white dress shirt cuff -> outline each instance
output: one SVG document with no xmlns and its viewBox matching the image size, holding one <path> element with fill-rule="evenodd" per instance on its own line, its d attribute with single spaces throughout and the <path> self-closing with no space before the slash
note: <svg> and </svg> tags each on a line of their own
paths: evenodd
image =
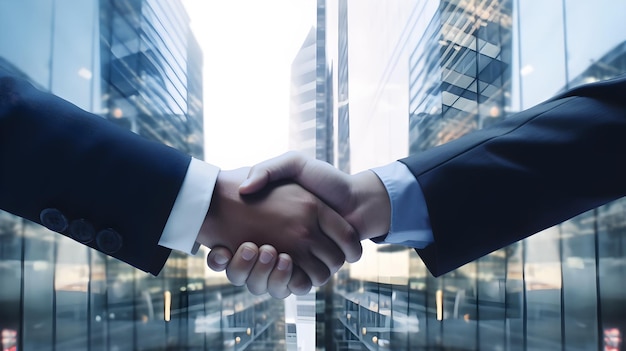
<svg viewBox="0 0 626 351">
<path fill-rule="evenodd" d="M 403 163 L 399 162 L 394 162 L 388 165 L 372 169 L 372 170 L 381 180 L 386 188 L 390 198 L 391 206 L 391 219 L 390 232 L 384 237 L 379 238 L 377 241 L 383 243 L 398 244 L 415 248 L 424 248 L 434 241 L 425 200 L 421 187 L 415 177 Z"/>
<path fill-rule="evenodd" d="M 161 237 L 158 244 L 162 246 L 189 254 L 195 255 L 199 249 L 199 245 L 196 240 L 209 207 L 219 171 L 219 168 L 194 158 L 192 158 L 187 172 L 168 219 Z"/>
</svg>

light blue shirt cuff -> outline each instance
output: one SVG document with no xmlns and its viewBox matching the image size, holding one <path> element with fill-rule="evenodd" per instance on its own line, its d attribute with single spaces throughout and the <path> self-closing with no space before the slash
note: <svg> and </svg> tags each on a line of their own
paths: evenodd
<svg viewBox="0 0 626 351">
<path fill-rule="evenodd" d="M 403 163 L 399 162 L 394 162 L 385 166 L 374 168 L 372 170 L 380 179 L 386 188 L 389 195 L 391 206 L 391 220 L 390 231 L 382 241 L 382 243 L 398 244 L 414 248 L 424 248 L 434 242 L 433 235 L 425 200 L 421 187 L 415 177 Z"/>
<path fill-rule="evenodd" d="M 196 240 L 203 222 L 207 213 L 219 172 L 219 168 L 194 158 L 192 158 L 188 169 L 180 190 L 178 194 L 158 244 L 162 246 L 189 254 L 195 255 L 199 249 L 199 245 Z"/>
</svg>

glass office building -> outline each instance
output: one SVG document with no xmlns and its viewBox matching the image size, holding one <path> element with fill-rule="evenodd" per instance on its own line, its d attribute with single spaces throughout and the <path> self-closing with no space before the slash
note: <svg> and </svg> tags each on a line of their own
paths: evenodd
<svg viewBox="0 0 626 351">
<path fill-rule="evenodd" d="M 227 282 L 223 274 L 208 273 L 203 255 L 191 257 L 174 252 L 157 278 L 21 219 L 0 211 L 0 329 L 2 350 L 288 350 L 297 346 L 297 325 L 284 322 L 287 308 L 301 309 L 309 319 L 314 314 L 318 350 L 621 350 L 626 324 L 626 202 L 620 199 L 487 256 L 439 278 L 433 278 L 411 248 L 365 243 L 362 260 L 341 270 L 327 287 L 291 306 L 267 296 L 253 296 Z M 626 4 L 620 1 L 424 0 L 348 0 L 331 1 L 317 0 L 318 20 L 293 64 L 295 107 L 307 115 L 296 128 L 311 155 L 332 162 L 353 173 L 420 152 L 496 122 L 570 87 L 626 73 Z M 0 2 L 0 66 L 75 104 L 150 139 L 158 140 L 202 159 L 202 52 L 189 30 L 189 18 L 178 0 L 24 0 Z"/>
<path fill-rule="evenodd" d="M 317 97 L 316 90 L 317 86 L 316 81 L 316 28 L 312 27 L 304 40 L 300 49 L 293 60 L 291 68 L 290 122 L 289 149 L 297 149 L 311 157 L 316 157 L 317 116 L 316 113 L 316 103 Z"/>
<path fill-rule="evenodd" d="M 0 326 L 2 350 L 225 350 L 280 349 L 285 337 L 283 312 L 284 304 L 267 296 L 257 297 L 229 284 L 223 274 L 210 275 L 202 254 L 193 257 L 173 252 L 159 276 L 154 277 L 37 225 L 0 211 Z M 0 1 L 0 66 L 30 81 L 41 89 L 58 95 L 83 108 L 147 138 L 165 143 L 199 158 L 203 156 L 202 52 L 189 28 L 189 19 L 180 1 L 136 0 L 60 0 L 42 1 L 27 0 L 23 1 Z"/>
<path fill-rule="evenodd" d="M 348 21 L 348 13 L 347 0 L 339 0 L 337 9 L 336 36 L 337 41 L 336 68 L 337 84 L 336 103 L 336 109 L 337 139 L 337 151 L 336 164 L 337 168 L 347 173 L 350 173 L 350 131 L 349 86 L 349 67 L 348 60 L 349 56 Z M 332 26 L 329 23 L 328 27 Z"/>
<path fill-rule="evenodd" d="M 626 24 L 622 19 L 626 4 L 609 0 L 590 2 L 570 1 L 468 0 L 414 1 L 395 2 L 363 1 L 348 2 L 351 168 L 357 171 L 391 162 L 410 153 L 415 154 L 506 118 L 510 114 L 530 107 L 568 88 L 626 73 Z M 464 266 L 439 278 L 433 278 L 413 250 L 392 246 L 366 245 L 363 260 L 338 273 L 334 283 L 333 345 L 336 350 L 618 350 L 626 348 L 621 341 L 626 328 L 626 250 L 626 202 L 619 200 L 579 216 Z"/>
<path fill-rule="evenodd" d="M 333 115 L 333 69 L 326 58 L 327 52 L 326 0 L 316 0 L 316 25 L 312 27 L 292 62 L 291 73 L 290 119 L 289 148 L 298 150 L 312 157 L 332 162 L 334 158 Z"/>
</svg>

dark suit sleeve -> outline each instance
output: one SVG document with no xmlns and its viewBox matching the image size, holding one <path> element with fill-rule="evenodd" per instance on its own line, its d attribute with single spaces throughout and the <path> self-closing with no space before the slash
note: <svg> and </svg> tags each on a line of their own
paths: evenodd
<svg viewBox="0 0 626 351">
<path fill-rule="evenodd" d="M 159 246 L 158 242 L 187 170 L 191 157 L 164 145 L 146 140 L 99 117 L 86 112 L 55 96 L 40 91 L 23 81 L 0 73 L 0 208 L 6 211 L 38 223 L 152 274 L 159 274 L 171 250 Z"/>
<path fill-rule="evenodd" d="M 423 190 L 434 235 L 434 243 L 425 248 L 417 251 L 431 272 L 438 276 L 500 248 L 596 207 L 624 196 L 626 191 L 626 76 L 615 79 L 580 87 L 556 97 L 535 107 L 512 116 L 501 123 L 469 134 L 459 139 L 400 161 L 406 164 L 417 179 Z"/>
</svg>

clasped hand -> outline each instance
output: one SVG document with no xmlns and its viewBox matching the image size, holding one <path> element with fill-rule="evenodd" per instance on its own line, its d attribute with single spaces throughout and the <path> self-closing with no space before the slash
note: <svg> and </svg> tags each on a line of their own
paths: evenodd
<svg viewBox="0 0 626 351">
<path fill-rule="evenodd" d="M 209 211 L 200 232 L 198 242 L 212 249 L 207 258 L 208 267 L 216 271 L 226 270 L 227 278 L 234 284 L 239 286 L 246 285 L 249 291 L 255 294 L 269 293 L 272 297 L 285 298 L 292 293 L 298 295 L 308 293 L 312 286 L 322 286 L 346 262 L 356 262 L 362 254 L 361 240 L 385 234 L 389 231 L 390 215 L 390 203 L 385 188 L 373 172 L 367 171 L 351 176 L 340 171 L 327 163 L 308 158 L 299 153 L 290 152 L 252 167 L 220 172 Z"/>
</svg>

